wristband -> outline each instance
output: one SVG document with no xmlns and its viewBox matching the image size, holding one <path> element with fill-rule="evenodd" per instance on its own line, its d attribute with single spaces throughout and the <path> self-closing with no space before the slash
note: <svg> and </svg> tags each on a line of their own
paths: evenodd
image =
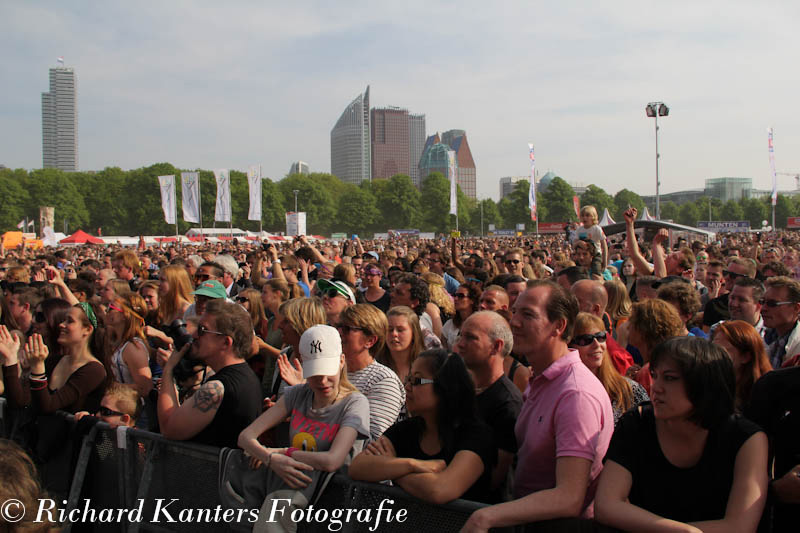
<svg viewBox="0 0 800 533">
<path fill-rule="evenodd" d="M 298 451 L 298 448 L 293 447 L 289 447 L 285 452 L 285 455 L 291 458 L 292 456 L 295 451 Z"/>
</svg>

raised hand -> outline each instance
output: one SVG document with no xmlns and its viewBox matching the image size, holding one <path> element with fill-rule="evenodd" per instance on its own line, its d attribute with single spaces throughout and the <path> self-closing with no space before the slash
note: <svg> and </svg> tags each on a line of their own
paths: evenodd
<svg viewBox="0 0 800 533">
<path fill-rule="evenodd" d="M 17 335 L 10 332 L 5 325 L 0 325 L 0 355 L 4 359 L 3 366 L 12 366 L 18 363 L 18 354 L 21 342 Z"/>
<path fill-rule="evenodd" d="M 25 346 L 25 354 L 30 362 L 31 366 L 38 362 L 43 363 L 49 355 L 49 350 L 41 335 L 35 332 L 28 340 Z"/>
<path fill-rule="evenodd" d="M 282 379 L 290 386 L 299 384 L 304 382 L 302 368 L 300 361 L 296 358 L 290 362 L 286 354 L 279 354 L 277 362 Z"/>
</svg>

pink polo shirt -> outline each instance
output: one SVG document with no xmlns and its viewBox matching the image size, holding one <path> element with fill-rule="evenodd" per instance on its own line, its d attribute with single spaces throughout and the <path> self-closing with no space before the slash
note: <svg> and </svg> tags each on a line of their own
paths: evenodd
<svg viewBox="0 0 800 533">
<path fill-rule="evenodd" d="M 584 502 L 582 515 L 585 519 L 593 517 L 593 501 L 598 477 L 602 469 L 602 461 L 605 455 L 614 429 L 613 414 L 609 397 L 601 383 L 582 362 L 577 351 L 569 350 L 567 354 L 555 361 L 539 375 L 532 375 L 524 396 L 524 402 L 515 427 L 515 432 L 519 448 L 514 490 L 516 499 L 534 492 L 556 487 L 556 458 L 561 457 L 580 457 L 592 461 L 589 486 Z"/>
</svg>

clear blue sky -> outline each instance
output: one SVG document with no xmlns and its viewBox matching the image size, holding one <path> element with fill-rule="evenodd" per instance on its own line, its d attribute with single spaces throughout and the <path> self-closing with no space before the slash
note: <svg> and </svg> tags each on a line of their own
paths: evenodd
<svg viewBox="0 0 800 533">
<path fill-rule="evenodd" d="M 41 93 L 48 90 L 48 71 L 62 55 L 79 76 L 80 169 L 135 168 L 166 160 L 182 168 L 244 168 L 261 163 L 266 176 L 280 180 L 294 160 L 306 160 L 314 171 L 330 171 L 330 130 L 346 104 L 369 84 L 373 106 L 396 105 L 427 116 L 428 132 L 465 128 L 476 161 L 479 196 L 497 198 L 499 177 L 529 173 L 527 143 L 534 142 L 541 174 L 551 169 L 569 181 L 596 184 L 613 193 L 625 186 L 641 194 L 655 194 L 653 125 L 643 110 L 648 101 L 661 100 L 671 106 L 670 116 L 660 122 L 662 192 L 701 187 L 706 177 L 751 176 L 757 188 L 770 188 L 766 128 L 774 126 L 777 170 L 800 171 L 800 44 L 800 2 L 679 1 L 548 2 L 528 1 L 394 2 L 389 8 L 376 1 L 306 2 L 290 6 L 278 1 L 196 1 L 145 2 L 7 1 L 0 4 L 0 77 L 4 80 L 0 109 L 0 163 L 10 167 L 41 167 Z M 793 178 L 779 176 L 779 188 L 794 188 Z"/>
</svg>

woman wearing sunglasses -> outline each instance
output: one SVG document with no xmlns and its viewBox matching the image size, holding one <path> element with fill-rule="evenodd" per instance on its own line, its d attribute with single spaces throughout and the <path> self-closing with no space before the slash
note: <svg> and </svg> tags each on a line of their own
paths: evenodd
<svg viewBox="0 0 800 533">
<path fill-rule="evenodd" d="M 389 310 L 391 301 L 390 294 L 379 285 L 383 277 L 383 272 L 379 266 L 374 264 L 368 264 L 363 268 L 362 279 L 362 288 L 365 287 L 364 296 L 366 302 L 373 305 L 385 313 Z"/>
<path fill-rule="evenodd" d="M 602 384 L 610 398 L 614 416 L 615 425 L 626 411 L 644 402 L 650 401 L 647 393 L 643 387 L 634 381 L 619 374 L 611 361 L 606 345 L 607 333 L 604 328 L 603 320 L 589 313 L 581 312 L 577 317 L 573 337 L 568 346 L 578 351 L 585 366 L 591 370 Z"/>
<path fill-rule="evenodd" d="M 461 326 L 466 319 L 473 313 L 478 311 L 481 294 L 481 291 L 472 285 L 467 284 L 463 284 L 458 287 L 453 297 L 454 301 L 454 315 L 444 325 L 442 329 L 442 337 L 443 345 L 446 349 L 451 350 L 457 341 Z"/>
<path fill-rule="evenodd" d="M 626 531 L 756 531 L 767 499 L 768 465 L 768 443 L 766 435 L 753 423 L 734 414 L 735 380 L 732 360 L 721 348 L 705 340 L 694 337 L 675 337 L 661 343 L 653 350 L 650 370 L 652 377 L 652 404 L 646 404 L 625 414 L 615 430 L 600 478 L 595 503 L 595 521 Z"/>
<path fill-rule="evenodd" d="M 149 352 L 145 337 L 145 317 L 147 308 L 143 298 L 135 293 L 129 293 L 124 296 L 119 297 L 109 304 L 106 319 L 106 329 L 108 342 L 111 353 L 111 369 L 116 382 L 124 384 L 133 384 L 142 398 L 146 398 L 153 387 L 152 374 L 149 364 Z"/>
<path fill-rule="evenodd" d="M 407 408 L 412 417 L 389 427 L 381 438 L 369 444 L 366 449 L 353 460 L 349 470 L 350 477 L 356 480 L 375 482 L 390 480 L 413 496 L 435 504 L 443 504 L 458 498 L 487 502 L 490 488 L 490 475 L 496 451 L 492 442 L 491 432 L 476 418 L 474 385 L 461 357 L 449 355 L 445 350 L 435 349 L 422 352 L 414 362 L 405 383 Z"/>
</svg>

